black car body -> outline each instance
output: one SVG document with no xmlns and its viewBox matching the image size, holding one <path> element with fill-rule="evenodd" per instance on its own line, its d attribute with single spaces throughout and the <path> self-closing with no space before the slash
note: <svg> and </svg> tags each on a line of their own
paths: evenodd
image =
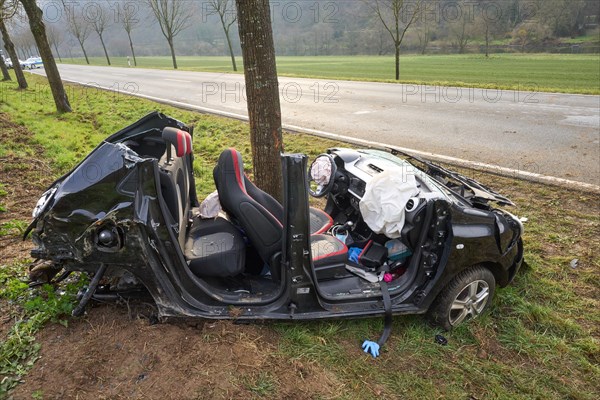
<svg viewBox="0 0 600 400">
<path fill-rule="evenodd" d="M 89 294 L 100 298 L 144 292 L 151 294 L 161 316 L 189 316 L 211 318 L 263 319 L 313 319 L 382 315 L 385 309 L 382 285 L 347 267 L 350 263 L 343 251 L 330 252 L 318 263 L 312 234 L 307 179 L 307 156 L 299 154 L 282 154 L 284 187 L 279 248 L 269 260 L 257 253 L 255 243 L 239 224 L 242 217 L 229 214 L 229 219 L 205 220 L 198 217 L 191 148 L 192 129 L 182 123 L 158 113 L 153 113 L 106 139 L 69 173 L 58 179 L 40 199 L 30 229 L 35 247 L 31 256 L 41 261 L 33 270 L 47 272 L 45 279 L 61 271 L 82 271 L 97 276 L 99 285 Z M 418 203 L 407 214 L 401 238 L 413 254 L 403 260 L 402 275 L 392 275 L 387 284 L 393 314 L 424 313 L 460 273 L 474 267 L 490 271 L 497 285 L 505 286 L 513 279 L 522 262 L 522 224 L 513 215 L 489 205 L 490 200 L 509 205 L 509 200 L 467 178 L 421 160 L 426 167 L 416 175 L 420 191 Z M 408 162 L 387 152 L 374 150 L 329 149 L 328 154 L 337 166 L 325 210 L 337 228 L 345 226 L 349 240 L 357 244 L 371 242 L 383 244 L 387 238 L 374 234 L 362 220 L 358 205 L 368 179 L 391 164 L 402 165 Z M 381 265 L 364 266 L 353 264 L 369 277 L 382 276 Z M 210 252 L 196 244 L 208 237 L 217 241 Z M 220 194 L 231 187 L 217 182 Z M 322 230 L 317 236 L 327 241 L 330 236 Z M 241 269 L 230 267 L 244 259 Z M 175 137 L 163 132 L 177 130 Z"/>
</svg>

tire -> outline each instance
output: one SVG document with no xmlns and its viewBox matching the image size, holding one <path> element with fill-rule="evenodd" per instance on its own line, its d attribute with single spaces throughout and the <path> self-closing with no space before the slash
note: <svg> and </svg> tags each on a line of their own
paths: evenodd
<svg viewBox="0 0 600 400">
<path fill-rule="evenodd" d="M 440 293 L 428 311 L 428 317 L 433 324 L 439 326 L 448 331 L 467 320 L 475 318 L 486 311 L 489 307 L 492 301 L 495 291 L 496 282 L 494 276 L 490 270 L 482 266 L 474 266 L 460 273 L 452 279 Z"/>
</svg>

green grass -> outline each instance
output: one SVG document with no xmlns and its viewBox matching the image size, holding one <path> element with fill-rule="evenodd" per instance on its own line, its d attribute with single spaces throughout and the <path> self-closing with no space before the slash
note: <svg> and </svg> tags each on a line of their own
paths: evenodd
<svg viewBox="0 0 600 400">
<path fill-rule="evenodd" d="M 26 228 L 29 223 L 21 220 L 13 219 L 0 224 L 0 237 L 5 236 L 18 236 L 23 234 Z"/>
<path fill-rule="evenodd" d="M 500 89 L 591 94 L 600 94 L 600 56 L 596 54 L 587 55 L 541 54 L 496 54 L 487 58 L 482 55 L 401 55 L 401 83 L 470 87 L 479 87 Z M 392 56 L 339 56 L 297 57 L 283 56 L 277 58 L 278 73 L 285 76 L 331 79 L 394 82 L 394 62 Z M 182 57 L 178 58 L 179 68 L 183 70 L 214 72 L 231 72 L 231 65 L 227 57 Z M 138 57 L 138 67 L 151 68 L 172 69 L 170 57 Z M 114 66 L 127 66 L 126 58 L 115 57 L 111 59 Z M 106 60 L 98 56 L 90 59 L 93 65 L 106 65 Z M 84 59 L 65 59 L 65 63 L 85 64 Z"/>
<path fill-rule="evenodd" d="M 8 305 L 7 310 L 3 311 L 3 318 L 9 317 L 15 321 L 7 334 L 0 342 L 0 399 L 4 397 L 9 390 L 17 385 L 20 380 L 39 358 L 40 344 L 36 342 L 35 335 L 48 321 L 58 322 L 64 325 L 68 323 L 67 319 L 73 308 L 75 296 L 81 284 L 73 282 L 65 285 L 58 292 L 54 287 L 47 285 L 35 290 L 29 290 L 26 282 L 27 260 L 15 262 L 9 265 L 0 265 L 0 299 Z"/>
<path fill-rule="evenodd" d="M 400 398 L 407 399 L 439 398 L 518 399 L 600 399 L 600 278 L 599 239 L 600 208 L 594 195 L 495 176 L 474 171 L 462 171 L 508 195 L 519 207 L 510 211 L 529 218 L 524 238 L 527 264 L 510 287 L 498 291 L 490 314 L 446 334 L 448 346 L 437 345 L 433 339 L 440 331 L 431 327 L 418 315 L 394 318 L 393 334 L 377 360 L 362 354 L 360 343 L 365 339 L 376 339 L 384 326 L 381 319 L 329 321 L 298 323 L 276 323 L 271 325 L 278 339 L 277 357 L 326 370 L 340 386 L 339 398 L 358 399 Z M 250 172 L 250 149 L 247 123 L 184 111 L 135 98 L 101 92 L 87 92 L 77 87 L 68 87 L 75 112 L 56 117 L 51 100 L 35 96 L 36 90 L 43 92 L 43 78 L 27 76 L 34 87 L 25 97 L 11 88 L 14 84 L 2 84 L 5 95 L 0 110 L 33 132 L 32 140 L 45 148 L 55 176 L 73 166 L 107 135 L 136 120 L 150 110 L 157 109 L 196 126 L 194 142 L 195 170 L 200 199 L 214 189 L 210 172 L 220 152 L 231 145 L 241 150 Z M 15 322 L 8 339 L 0 343 L 0 360 L 18 360 L 4 365 L 16 377 L 24 375 L 37 356 L 39 346 L 31 339 L 45 321 L 67 313 L 69 306 L 59 300 L 50 302 L 49 309 L 39 300 L 57 295 L 48 288 L 32 298 L 24 294 L 23 277 L 26 265 L 24 261 L 0 266 L 0 301 L 17 303 L 30 326 Z M 239 383 L 255 398 L 277 396 L 279 379 L 267 370 L 239 377 Z M 287 151 L 317 154 L 334 143 L 304 135 L 286 134 L 284 140 Z M 574 258 L 580 259 L 580 266 L 573 270 L 568 263 Z M 6 152 L 18 151 L 2 142 Z M 30 316 L 41 314 L 40 321 Z"/>
<path fill-rule="evenodd" d="M 0 212 L 5 212 L 7 211 L 6 207 L 2 202 L 2 198 L 6 196 L 9 193 L 5 190 L 5 186 L 0 182 Z"/>
<path fill-rule="evenodd" d="M 562 43 L 573 44 L 596 44 L 594 45 L 600 44 L 600 37 L 599 32 L 594 33 L 596 34 L 593 33 L 585 35 L 572 38 L 570 37 L 561 38 L 560 40 Z"/>
</svg>

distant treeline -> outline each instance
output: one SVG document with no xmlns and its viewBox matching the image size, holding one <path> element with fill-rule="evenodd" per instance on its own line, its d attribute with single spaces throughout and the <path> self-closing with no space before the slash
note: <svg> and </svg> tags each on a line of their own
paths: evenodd
<svg viewBox="0 0 600 400">
<path fill-rule="evenodd" d="M 546 52 L 579 53 L 600 51 L 599 28 L 600 1 L 596 0 L 475 0 L 456 1 L 444 0 L 280 0 L 271 2 L 271 12 L 277 55 L 388 55 L 394 53 L 394 44 L 383 22 L 391 24 L 391 13 L 383 16 L 384 22 L 374 11 L 373 5 L 378 2 L 383 10 L 395 3 L 402 3 L 399 25 L 404 27 L 417 6 L 419 11 L 407 30 L 400 49 L 404 53 L 439 54 L 452 53 L 485 52 L 486 48 L 491 52 Z M 55 55 L 63 57 L 82 57 L 84 47 L 88 56 L 103 56 L 104 52 L 98 35 L 91 34 L 101 12 L 109 15 L 102 37 L 109 56 L 130 56 L 134 46 L 136 56 L 164 56 L 169 54 L 169 47 L 151 10 L 148 0 L 111 1 L 103 0 L 82 0 L 78 1 L 46 0 L 38 3 L 43 11 L 46 25 Z M 176 0 L 185 4 L 187 19 L 185 28 L 174 39 L 177 55 L 230 55 L 220 16 L 212 8 L 213 0 Z M 11 17 L 7 22 L 19 55 L 24 58 L 38 54 L 22 13 Z M 82 47 L 68 24 L 77 20 L 81 29 L 88 23 L 90 32 Z M 234 54 L 241 55 L 237 26 L 233 22 L 230 35 Z M 224 18 L 229 21 L 236 16 L 234 5 L 230 4 Z M 129 19 L 132 43 L 124 29 L 123 18 Z"/>
</svg>

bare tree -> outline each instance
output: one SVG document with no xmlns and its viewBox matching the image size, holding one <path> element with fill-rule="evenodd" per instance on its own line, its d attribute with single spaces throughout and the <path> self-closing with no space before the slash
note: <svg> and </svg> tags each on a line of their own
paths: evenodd
<svg viewBox="0 0 600 400">
<path fill-rule="evenodd" d="M 111 63 L 105 44 L 103 36 L 105 29 L 109 26 L 110 22 L 110 14 L 108 9 L 104 6 L 100 4 L 96 3 L 90 3 L 91 6 L 88 6 L 86 10 L 88 14 L 85 16 L 91 21 L 91 25 L 92 29 L 96 32 L 99 37 L 108 64 L 110 67 Z"/>
<path fill-rule="evenodd" d="M 237 72 L 237 67 L 234 53 L 230 37 L 230 27 L 236 22 L 237 18 L 236 12 L 234 8 L 234 3 L 229 0 L 209 0 L 208 5 L 213 10 L 209 12 L 209 15 L 216 14 L 218 15 L 225 34 L 228 47 L 231 59 L 233 70 Z"/>
<path fill-rule="evenodd" d="M 2 81 L 10 81 L 12 80 L 5 62 L 3 56 L 0 56 L 0 69 L 2 73 L 3 77 Z"/>
<path fill-rule="evenodd" d="M 37 5 L 35 0 L 20 0 L 29 20 L 29 24 L 34 37 L 43 62 L 47 79 L 52 92 L 57 111 L 58 113 L 70 112 L 71 108 L 57 67 L 47 38 L 42 11 Z"/>
<path fill-rule="evenodd" d="M 489 58 L 489 50 L 490 42 L 493 38 L 502 33 L 505 26 L 501 18 L 503 11 L 494 0 L 479 0 L 477 6 L 475 20 L 475 30 L 477 30 L 479 34 L 483 35 L 485 46 L 485 56 Z"/>
<path fill-rule="evenodd" d="M 422 0 L 416 1 L 412 0 L 408 1 L 402 0 L 370 0 L 365 2 L 375 13 L 391 37 L 395 48 L 395 79 L 400 80 L 400 48 L 405 35 L 408 30 L 416 20 L 419 15 L 422 4 Z"/>
<path fill-rule="evenodd" d="M 131 51 L 134 63 L 134 66 L 137 66 L 137 62 L 131 35 L 132 31 L 138 22 L 138 20 L 136 17 L 136 7 L 131 3 L 126 3 L 123 7 L 123 12 L 121 15 L 121 21 L 122 25 L 128 36 Z"/>
<path fill-rule="evenodd" d="M 586 5 L 585 0 L 545 0 L 538 2 L 538 11 L 537 19 L 542 23 L 551 27 L 553 35 L 557 37 L 565 35 L 571 35 L 577 31 L 577 21 Z"/>
<path fill-rule="evenodd" d="M 463 54 L 469 42 L 472 38 L 473 26 L 473 20 L 472 14 L 463 12 L 462 11 L 457 21 L 452 23 L 450 27 L 450 35 L 453 46 L 457 48 L 459 54 Z"/>
<path fill-rule="evenodd" d="M 77 40 L 81 48 L 87 64 L 90 64 L 88 56 L 84 46 L 85 42 L 89 36 L 90 32 L 90 27 L 87 21 L 83 17 L 83 15 L 76 12 L 76 3 L 66 3 L 65 0 L 62 0 L 66 18 L 67 22 L 67 26 L 69 31 Z"/>
<path fill-rule="evenodd" d="M 16 22 L 13 26 L 11 34 L 18 53 L 20 52 L 23 58 L 28 58 L 34 56 L 34 52 L 37 56 L 37 52 L 35 49 L 35 40 L 29 28 L 20 28 Z M 14 18 L 10 20 L 13 22 Z"/>
<path fill-rule="evenodd" d="M 51 25 L 46 27 L 49 41 L 51 46 L 53 47 L 60 62 L 62 62 L 62 59 L 59 50 L 58 46 L 62 43 L 63 37 L 63 32 L 58 29 L 55 26 Z"/>
<path fill-rule="evenodd" d="M 236 0 L 238 19 L 239 32 L 243 56 L 249 120 L 255 182 L 258 186 L 277 199 L 282 200 L 282 180 L 280 154 L 283 150 L 280 103 L 273 36 L 268 0 Z"/>
<path fill-rule="evenodd" d="M 19 89 L 27 89 L 28 85 L 23 72 L 21 66 L 15 47 L 6 27 L 5 21 L 12 17 L 16 11 L 17 7 L 17 3 L 12 1 L 0 0 L 0 30 L 4 44 L 4 46 L 11 60 L 17 81 Z"/>
<path fill-rule="evenodd" d="M 162 33 L 169 45 L 174 69 L 177 69 L 177 65 L 174 44 L 174 38 L 183 30 L 187 28 L 191 13 L 189 7 L 189 3 L 179 0 L 146 0 L 159 24 Z"/>
<path fill-rule="evenodd" d="M 0 52 L 0 69 L 2 73 L 3 77 L 2 81 L 11 81 L 12 79 L 10 75 L 7 67 L 5 61 L 4 54 L 3 56 L 1 49 Z M 3 0 L 0 0 L 1 1 L 0 14 L 0 19 L 3 19 L 5 14 L 5 5 Z M 6 15 L 10 14 L 12 10 L 11 9 L 10 5 L 9 4 L 6 8 Z"/>
</svg>

